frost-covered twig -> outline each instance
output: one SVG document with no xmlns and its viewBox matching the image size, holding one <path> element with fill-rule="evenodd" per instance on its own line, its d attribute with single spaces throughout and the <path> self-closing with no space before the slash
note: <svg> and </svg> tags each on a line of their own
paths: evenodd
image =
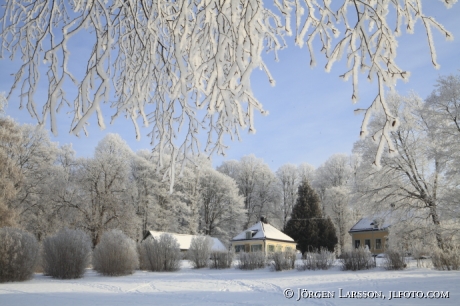
<svg viewBox="0 0 460 306">
<path fill-rule="evenodd" d="M 262 0 L 192 0 L 188 1 L 134 0 L 46 0 L 42 1 L 8 0 L 2 6 L 0 17 L 0 57 L 21 55 L 23 63 L 16 74 L 8 98 L 19 87 L 21 102 L 41 125 L 50 119 L 52 133 L 57 133 L 57 113 L 62 106 L 69 106 L 73 114 L 71 132 L 77 135 L 85 130 L 89 118 L 96 114 L 99 127 L 105 128 L 101 104 L 110 102 L 112 86 L 116 99 L 110 103 L 115 110 L 112 121 L 122 114 L 131 119 L 135 127 L 136 137 L 140 138 L 139 118 L 150 129 L 151 144 L 161 155 L 157 166 L 173 168 L 175 163 L 203 150 L 208 154 L 224 154 L 225 148 L 224 139 L 227 134 L 231 139 L 238 138 L 241 129 L 248 128 L 249 132 L 255 132 L 254 112 L 267 113 L 251 90 L 250 77 L 254 68 L 262 68 L 271 84 L 275 83 L 261 56 L 263 50 L 274 51 L 276 60 L 278 51 L 286 46 L 284 35 L 292 35 L 291 18 L 295 20 L 295 41 L 301 48 L 306 42 L 310 55 L 310 65 L 315 66 L 314 40 L 319 38 L 322 53 L 327 57 L 326 71 L 330 70 L 334 62 L 345 56 L 350 69 L 341 76 L 345 79 L 351 77 L 353 86 L 352 101 L 358 102 L 358 75 L 363 72 L 371 82 L 377 76 L 379 93 L 367 110 L 360 135 L 366 135 L 367 120 L 378 105 L 386 111 L 387 121 L 379 134 L 381 146 L 390 146 L 387 134 L 397 126 L 394 116 L 386 110 L 384 87 L 391 89 L 399 79 L 407 80 L 409 74 L 396 64 L 397 37 L 404 22 L 408 32 L 412 32 L 416 21 L 421 18 L 426 30 L 433 63 L 436 67 L 436 55 L 432 40 L 431 26 L 436 28 L 450 40 L 453 36 L 431 17 L 423 14 L 420 0 L 344 0 L 337 6 L 337 1 L 325 0 L 273 0 L 279 13 L 266 8 Z M 81 78 L 69 68 L 69 61 L 73 59 L 69 45 L 73 39 L 84 36 L 91 50 L 84 61 L 85 71 Z M 40 111 L 35 101 L 37 88 L 45 65 L 49 96 Z M 77 87 L 77 94 L 69 100 L 64 89 L 68 79 Z M 203 128 L 208 134 L 207 142 L 202 149 L 197 136 Z M 390 13 L 396 16 L 395 28 L 391 29 L 388 23 Z M 163 152 L 172 153 L 173 158 L 165 164 Z M 174 171 L 169 171 L 166 178 L 173 184 Z M 450 7 L 457 0 L 445 0 L 446 7 Z M 376 165 L 380 157 L 376 155 Z"/>
</svg>

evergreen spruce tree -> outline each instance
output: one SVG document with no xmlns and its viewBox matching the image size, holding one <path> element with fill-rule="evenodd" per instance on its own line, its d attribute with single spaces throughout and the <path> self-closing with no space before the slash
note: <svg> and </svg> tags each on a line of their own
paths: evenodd
<svg viewBox="0 0 460 306">
<path fill-rule="evenodd" d="M 297 248 L 304 254 L 306 251 L 318 249 L 322 247 L 326 247 L 329 251 L 333 251 L 338 240 L 336 234 L 333 224 L 329 217 L 327 218 L 323 218 L 321 212 L 319 202 L 319 198 L 315 191 L 310 186 L 306 180 L 298 186 L 298 195 L 296 204 L 293 208 L 290 220 L 288 221 L 284 232 L 291 237 L 297 242 Z"/>
</svg>

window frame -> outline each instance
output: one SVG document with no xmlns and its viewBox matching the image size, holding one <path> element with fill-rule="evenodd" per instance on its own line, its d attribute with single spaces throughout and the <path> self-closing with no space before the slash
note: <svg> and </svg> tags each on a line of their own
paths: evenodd
<svg viewBox="0 0 460 306">
<path fill-rule="evenodd" d="M 380 238 L 376 238 L 375 241 L 375 249 L 377 250 L 381 250 L 382 248 L 382 239 Z"/>
<path fill-rule="evenodd" d="M 372 246 L 371 243 L 371 239 L 364 239 L 364 245 L 367 246 L 370 251 Z"/>
<path fill-rule="evenodd" d="M 243 252 L 245 252 L 245 245 L 236 245 L 234 246 L 235 250 L 235 253 L 238 253 L 242 251 Z"/>
</svg>

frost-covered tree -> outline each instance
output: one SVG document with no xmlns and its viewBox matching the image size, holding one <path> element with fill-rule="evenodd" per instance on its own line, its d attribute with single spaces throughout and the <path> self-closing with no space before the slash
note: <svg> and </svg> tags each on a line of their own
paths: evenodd
<svg viewBox="0 0 460 306">
<path fill-rule="evenodd" d="M 7 105 L 7 100 L 4 92 L 0 92 L 0 115 L 4 115 L 3 114 Z"/>
<path fill-rule="evenodd" d="M 292 209 L 296 202 L 297 196 L 297 191 L 300 183 L 305 181 L 310 184 L 314 181 L 315 175 L 315 168 L 311 165 L 307 163 L 303 163 L 297 166 L 290 164 L 286 164 L 280 167 L 276 172 L 279 187 L 280 197 L 278 208 L 279 219 L 281 220 L 282 228 L 285 229 L 287 222 L 292 211 Z"/>
<path fill-rule="evenodd" d="M 20 140 L 20 129 L 19 125 L 9 118 L 2 117 L 0 112 L 0 227 L 12 226 L 16 225 L 17 213 L 11 206 L 10 200 L 14 199 L 18 191 L 18 185 L 22 178 L 22 174 L 14 158 L 13 158 L 16 153 L 16 148 L 15 144 Z"/>
<path fill-rule="evenodd" d="M 211 171 L 216 171 L 212 169 L 211 160 L 202 155 L 192 157 L 186 165 L 178 173 L 173 195 L 176 196 L 175 202 L 184 204 L 180 210 L 183 212 L 183 217 L 180 221 L 184 233 L 196 234 L 201 233 L 203 228 L 199 224 L 203 224 L 201 219 L 202 215 L 200 212 L 202 207 L 201 180 L 205 176 Z"/>
<path fill-rule="evenodd" d="M 357 161 L 356 157 L 343 154 L 334 154 L 325 161 L 315 172 L 315 178 L 312 184 L 317 192 L 322 203 L 322 210 L 324 214 L 326 210 L 326 192 L 328 188 L 345 186 L 350 187 L 353 181 L 353 174 Z"/>
<path fill-rule="evenodd" d="M 241 161 L 227 161 L 217 168 L 219 171 L 233 178 L 236 182 L 238 186 L 240 195 L 244 197 L 244 205 L 247 215 L 246 221 L 244 225 L 245 228 L 259 220 L 262 215 L 276 223 L 278 218 L 276 208 L 278 200 L 277 181 L 276 177 L 265 162 L 261 159 L 257 158 L 253 155 L 241 157 Z"/>
<path fill-rule="evenodd" d="M 424 102 L 414 94 L 408 97 L 394 96 L 390 99 L 392 110 L 400 116 L 401 121 L 396 131 L 391 132 L 392 145 L 399 154 L 391 158 L 385 153 L 382 158 L 381 168 L 380 172 L 365 162 L 358 167 L 356 193 L 360 196 L 360 200 L 366 202 L 369 210 L 377 214 L 389 214 L 394 210 L 392 222 L 404 221 L 408 219 L 422 219 L 431 221 L 425 224 L 425 228 L 419 228 L 418 232 L 423 231 L 421 235 L 429 238 L 433 237 L 438 247 L 442 249 L 446 248 L 446 242 L 452 238 L 451 233 L 445 226 L 452 222 L 453 215 L 448 211 L 458 211 L 458 202 L 448 202 L 443 200 L 447 191 L 454 187 L 455 183 L 446 176 L 446 160 L 443 148 L 439 146 L 439 136 L 432 132 L 429 117 L 424 116 Z M 354 151 L 360 154 L 364 161 L 372 159 L 379 146 L 369 140 L 356 142 Z M 376 116 L 370 124 L 377 130 L 382 121 L 382 116 Z M 420 226 L 421 222 L 413 222 Z M 412 231 L 413 227 L 406 230 Z"/>
<path fill-rule="evenodd" d="M 276 175 L 278 179 L 279 189 L 281 193 L 281 212 L 283 224 L 283 229 L 285 229 L 289 217 L 296 202 L 297 196 L 297 191 L 299 183 L 299 176 L 298 169 L 295 165 L 291 164 L 284 164 L 276 171 Z"/>
<path fill-rule="evenodd" d="M 63 198 L 61 204 L 71 209 L 75 218 L 73 222 L 78 227 L 83 229 L 89 233 L 93 246 L 97 245 L 104 231 L 111 228 L 121 229 L 131 236 L 135 236 L 135 232 L 138 227 L 138 220 L 135 216 L 135 208 L 128 195 L 129 181 L 130 160 L 132 153 L 126 143 L 117 135 L 109 134 L 99 142 L 95 150 L 94 158 L 83 158 L 78 161 L 78 168 L 75 174 L 75 185 L 72 193 L 67 198 Z"/>
<path fill-rule="evenodd" d="M 227 241 L 240 232 L 243 228 L 243 223 L 245 218 L 244 199 L 239 193 L 238 187 L 233 179 L 224 174 L 217 171 L 211 168 L 207 168 L 201 176 L 199 185 L 200 191 L 200 232 L 208 236 L 216 236 L 220 238 L 224 241 Z"/>
<path fill-rule="evenodd" d="M 435 89 L 425 100 L 422 116 L 425 118 L 424 123 L 429 133 L 431 144 L 428 154 L 432 157 L 436 157 L 444 166 L 445 179 L 449 181 L 444 192 L 438 194 L 438 199 L 444 203 L 450 203 L 444 206 L 444 214 L 451 216 L 453 218 L 451 223 L 457 223 L 460 219 L 460 213 L 458 209 L 460 205 L 460 170 L 460 83 L 460 75 L 439 76 L 435 85 Z M 444 229 L 450 228 L 451 234 L 460 237 L 460 230 L 458 227 L 445 224 Z"/>
<path fill-rule="evenodd" d="M 136 213 L 141 218 L 141 226 L 138 230 L 138 240 L 141 239 L 147 230 L 152 229 L 151 224 L 153 217 L 153 212 L 155 204 L 155 193 L 158 176 L 150 159 L 151 155 L 148 151 L 142 150 L 135 153 L 131 162 L 130 175 L 132 182 L 132 188 L 129 193 L 135 207 Z"/>
<path fill-rule="evenodd" d="M 74 153 L 70 145 L 60 147 L 51 142 L 45 130 L 31 125 L 20 125 L 10 118 L 0 116 L 0 224 L 7 225 L 16 224 L 30 231 L 40 240 L 59 229 L 67 220 L 65 216 L 56 204 L 58 197 L 67 191 L 65 187 L 73 170 Z"/>
<path fill-rule="evenodd" d="M 425 101 L 424 107 L 422 115 L 426 118 L 424 122 L 427 126 L 427 128 L 436 142 L 436 146 L 431 146 L 431 155 L 437 155 L 441 157 L 449 164 L 449 168 L 454 169 L 447 174 L 455 176 L 458 172 L 460 157 L 459 151 L 460 143 L 460 75 L 439 76 L 434 91 L 429 95 Z"/>
<path fill-rule="evenodd" d="M 170 194 L 169 183 L 163 179 L 166 169 L 159 171 L 155 166 L 158 154 L 145 151 L 139 151 L 133 158 L 131 165 L 131 184 L 133 188 L 129 191 L 136 210 L 136 214 L 142 219 L 142 223 L 139 233 L 146 230 L 156 230 L 180 233 L 195 234 L 199 232 L 200 187 L 199 182 L 200 178 L 205 170 L 211 167 L 209 160 L 205 158 L 195 157 L 181 169 L 179 168 L 175 169 L 176 181 L 174 190 Z"/>
<path fill-rule="evenodd" d="M 311 0 L 298 1 L 288 0 L 274 1 L 271 8 L 265 1 L 251 0 L 237 1 L 200 0 L 184 1 L 122 0 L 98 1 L 74 0 L 48 0 L 42 1 L 8 0 L 0 8 L 0 53 L 2 58 L 20 56 L 23 62 L 15 76 L 9 96 L 19 87 L 21 102 L 41 125 L 49 119 L 53 133 L 58 133 L 57 110 L 67 105 L 74 115 L 70 130 L 76 135 L 82 131 L 90 118 L 95 115 L 101 128 L 106 127 L 101 106 L 114 96 L 112 107 L 116 110 L 111 120 L 123 114 L 132 120 L 139 138 L 138 120 L 151 127 L 152 144 L 160 154 L 158 166 L 166 165 L 162 153 L 168 150 L 172 157 L 169 161 L 169 177 L 173 183 L 175 161 L 200 150 L 197 132 L 204 128 L 209 136 L 204 149 L 208 153 L 223 153 L 225 134 L 238 139 L 240 130 L 248 127 L 249 132 L 255 132 L 254 112 L 267 113 L 251 90 L 250 77 L 255 68 L 262 68 L 271 84 L 275 83 L 262 57 L 263 51 L 273 51 L 276 60 L 278 51 L 286 46 L 285 36 L 295 35 L 295 44 L 307 47 L 311 66 L 316 65 L 315 48 L 325 55 L 327 62 L 325 70 L 330 72 L 331 66 L 343 56 L 349 66 L 340 77 L 352 80 L 353 88 L 351 98 L 355 103 L 358 99 L 358 76 L 361 71 L 370 80 L 376 80 L 378 92 L 370 107 L 366 109 L 361 130 L 361 136 L 367 135 L 367 124 L 374 111 L 380 106 L 384 111 L 385 119 L 382 123 L 375 163 L 379 163 L 384 146 L 394 149 L 387 135 L 395 129 L 396 116 L 388 109 L 384 93 L 385 87 L 393 88 L 398 80 L 408 78 L 409 74 L 396 64 L 398 37 L 404 27 L 411 34 L 419 20 L 426 30 L 433 65 L 437 66 L 431 28 L 437 29 L 447 39 L 453 39 L 452 35 L 432 17 L 425 15 L 420 0 L 321 1 Z M 82 73 L 69 64 L 75 59 L 71 44 L 83 39 L 88 46 L 87 52 L 79 52 L 79 62 L 86 63 Z M 35 98 L 40 79 L 45 75 L 49 95 L 40 110 Z M 76 93 L 71 96 L 63 84 L 73 84 Z M 456 0 L 442 0 L 449 9 Z"/>
<path fill-rule="evenodd" d="M 3 199 L 0 199 L 0 228 L 3 227 L 11 227 L 16 225 L 16 219 L 17 219 L 15 211 L 14 211 L 10 208 L 9 208 Z"/>
<path fill-rule="evenodd" d="M 330 217 L 335 227 L 338 240 L 338 245 L 336 250 L 337 254 L 342 254 L 346 249 L 345 245 L 351 245 L 347 242 L 350 241 L 348 231 L 356 220 L 353 217 L 350 203 L 352 196 L 349 188 L 345 186 L 338 187 L 331 187 L 326 190 L 325 199 L 325 214 Z"/>
<path fill-rule="evenodd" d="M 352 201 L 352 189 L 354 185 L 356 168 L 358 165 L 359 158 L 355 155 L 349 156 L 345 154 L 335 154 L 330 157 L 316 170 L 313 185 L 320 198 L 323 215 L 330 217 L 335 227 L 339 241 L 336 251 L 338 253 L 343 251 L 349 236 L 347 232 L 352 223 L 358 221 L 362 214 L 357 204 Z"/>
<path fill-rule="evenodd" d="M 315 167 L 307 163 L 302 163 L 297 167 L 298 169 L 298 174 L 300 183 L 301 182 L 306 181 L 310 183 L 313 182 L 315 175 Z"/>
<path fill-rule="evenodd" d="M 278 183 L 276 176 L 272 171 L 266 163 L 262 164 L 258 174 L 258 178 L 255 191 L 255 201 L 253 207 L 252 215 L 254 219 L 251 223 L 258 221 L 261 217 L 265 217 L 272 225 L 279 226 L 281 220 L 278 207 L 279 206 L 280 198 Z"/>
<path fill-rule="evenodd" d="M 11 197 L 7 202 L 8 207 L 14 210 L 18 216 L 18 222 L 20 226 L 32 233 L 40 240 L 48 234 L 53 232 L 59 224 L 59 221 L 54 222 L 53 213 L 53 209 L 49 202 L 49 197 L 53 192 L 54 175 L 56 170 L 55 165 L 58 146 L 50 141 L 46 130 L 30 125 L 17 125 L 18 129 L 18 134 L 13 133 L 8 136 L 15 139 L 4 148 L 7 153 L 7 164 L 12 165 L 19 172 L 17 176 L 8 167 L 1 172 L 7 171 L 13 187 L 14 187 L 14 197 Z"/>
</svg>

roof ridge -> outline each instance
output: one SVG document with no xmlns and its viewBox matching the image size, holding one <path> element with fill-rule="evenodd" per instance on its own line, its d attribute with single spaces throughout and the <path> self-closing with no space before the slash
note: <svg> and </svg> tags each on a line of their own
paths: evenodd
<svg viewBox="0 0 460 306">
<path fill-rule="evenodd" d="M 264 227 L 264 223 L 262 221 L 258 221 L 261 223 L 261 227 L 263 232 L 263 237 L 266 238 L 267 238 Z"/>
</svg>

